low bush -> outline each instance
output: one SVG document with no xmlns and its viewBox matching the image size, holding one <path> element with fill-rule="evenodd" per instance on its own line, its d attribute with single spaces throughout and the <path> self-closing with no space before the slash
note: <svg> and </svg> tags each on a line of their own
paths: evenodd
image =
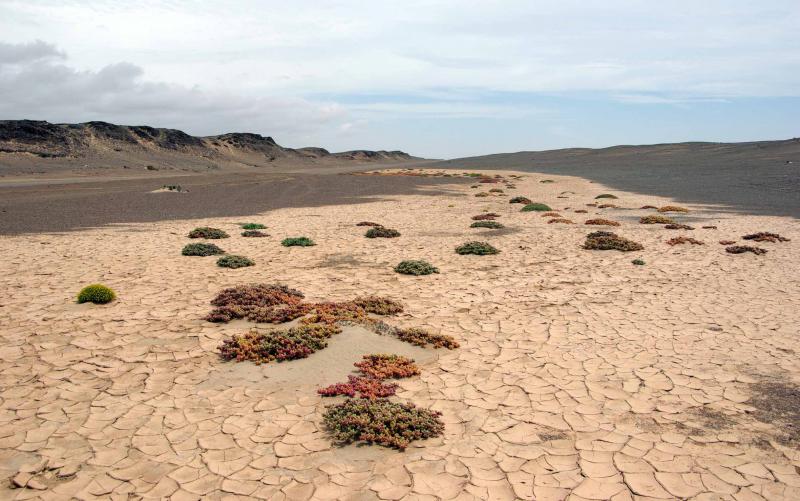
<svg viewBox="0 0 800 501">
<path fill-rule="evenodd" d="M 489 190 L 488 189 L 489 193 L 504 193 L 504 190 L 498 188 L 494 188 Z"/>
<path fill-rule="evenodd" d="M 588 211 L 583 209 L 578 209 L 574 210 L 575 213 L 579 213 L 584 214 L 588 213 Z"/>
<path fill-rule="evenodd" d="M 554 183 L 555 181 L 551 179 L 544 179 L 539 181 L 539 182 L 545 184 Z"/>
<path fill-rule="evenodd" d="M 341 444 L 347 444 L 355 442 L 375 443 L 404 450 L 411 441 L 439 436 L 444 432 L 444 425 L 440 419 L 441 413 L 419 408 L 411 404 L 401 404 L 382 399 L 349 399 L 344 402 L 327 407 L 322 419 L 335 440 Z"/>
<path fill-rule="evenodd" d="M 418 276 L 439 273 L 439 269 L 424 260 L 406 260 L 400 262 L 394 269 L 395 272 L 402 274 Z"/>
<path fill-rule="evenodd" d="M 397 230 L 383 227 L 384 226 L 377 226 L 369 229 L 364 235 L 368 238 L 395 238 L 400 236 L 400 234 Z"/>
<path fill-rule="evenodd" d="M 113 301 L 116 297 L 115 292 L 110 288 L 101 284 L 92 284 L 81 289 L 77 296 L 77 302 L 82 304 L 89 302 L 96 304 L 105 304 Z"/>
<path fill-rule="evenodd" d="M 618 199 L 618 197 L 612 194 L 601 194 L 597 196 L 596 195 L 595 199 Z"/>
<path fill-rule="evenodd" d="M 269 234 L 262 232 L 258 230 L 245 230 L 240 234 L 244 237 L 267 237 L 270 235 Z"/>
<path fill-rule="evenodd" d="M 340 328 L 333 326 L 320 324 L 302 325 L 287 330 L 253 331 L 240 335 L 235 335 L 230 339 L 223 341 L 219 348 L 220 355 L 224 360 L 251 361 L 259 364 L 274 361 L 283 361 L 304 358 L 317 351 L 327 346 L 327 339 L 340 332 Z"/>
<path fill-rule="evenodd" d="M 429 345 L 435 348 L 457 349 L 460 345 L 452 336 L 447 335 L 430 333 L 426 330 L 418 328 L 410 328 L 406 329 L 398 328 L 388 328 L 389 332 L 382 332 L 381 327 L 387 324 L 378 325 L 378 332 L 392 335 L 405 342 L 422 347 L 426 347 Z"/>
<path fill-rule="evenodd" d="M 669 217 L 657 215 L 652 215 L 650 216 L 645 216 L 641 218 L 639 222 L 642 224 L 675 224 L 675 221 Z"/>
<path fill-rule="evenodd" d="M 705 225 L 707 226 L 702 226 L 703 229 L 717 229 L 717 226 L 713 225 Z"/>
<path fill-rule="evenodd" d="M 200 243 L 192 243 L 183 247 L 182 251 L 182 255 L 187 256 L 207 256 L 224 254 L 224 250 L 214 244 Z"/>
<path fill-rule="evenodd" d="M 583 249 L 596 250 L 617 250 L 625 252 L 643 250 L 643 246 L 636 242 L 617 235 L 610 232 L 599 231 L 588 234 Z"/>
<path fill-rule="evenodd" d="M 529 198 L 522 196 L 515 196 L 509 200 L 509 203 L 514 204 L 518 204 L 516 203 L 528 205 L 532 203 L 532 202 Z"/>
<path fill-rule="evenodd" d="M 757 242 L 768 242 L 773 243 L 790 241 L 790 239 L 783 237 L 779 234 L 766 232 L 757 232 L 759 233 L 749 234 L 742 237 L 745 240 L 751 240 Z"/>
<path fill-rule="evenodd" d="M 609 208 L 618 208 L 618 206 L 614 204 L 601 204 L 596 207 L 600 209 Z"/>
<path fill-rule="evenodd" d="M 485 192 L 480 192 L 475 194 L 475 197 L 483 198 L 484 197 L 489 197 L 490 195 L 489 193 Z"/>
<path fill-rule="evenodd" d="M 767 254 L 767 250 L 762 248 L 752 246 L 740 245 L 734 246 L 726 247 L 726 252 L 733 254 L 741 254 L 746 252 L 750 252 L 759 255 Z"/>
<path fill-rule="evenodd" d="M 371 399 L 384 398 L 395 395 L 397 387 L 397 385 L 392 383 L 385 383 L 381 380 L 368 377 L 349 375 L 347 383 L 338 383 L 316 390 L 323 397 L 342 396 L 354 397 L 358 394 L 361 398 Z"/>
<path fill-rule="evenodd" d="M 634 259 L 632 262 L 632 264 L 640 266 L 645 265 L 645 261 L 641 259 Z"/>
<path fill-rule="evenodd" d="M 242 229 L 247 230 L 255 230 L 266 229 L 266 226 L 262 224 L 258 223 L 244 223 L 240 225 Z"/>
<path fill-rule="evenodd" d="M 657 209 L 657 207 L 652 205 L 645 205 L 640 208 L 641 209 Z"/>
<path fill-rule="evenodd" d="M 548 221 L 548 224 L 560 223 L 561 224 L 573 224 L 575 223 L 571 220 L 564 218 L 555 218 Z"/>
<path fill-rule="evenodd" d="M 455 250 L 457 254 L 464 255 L 472 254 L 475 255 L 487 255 L 498 254 L 500 251 L 488 243 L 476 241 L 471 241 L 458 246 Z"/>
<path fill-rule="evenodd" d="M 531 203 L 524 206 L 521 211 L 525 212 L 529 212 L 534 211 L 541 212 L 552 211 L 551 207 L 545 204 L 541 203 Z"/>
<path fill-rule="evenodd" d="M 367 221 L 364 221 L 357 223 L 356 226 L 365 226 L 378 227 L 382 226 L 381 224 Z"/>
<path fill-rule="evenodd" d="M 494 221 L 476 221 L 471 224 L 469 228 L 479 228 L 498 229 L 502 229 L 506 226 L 498 222 Z"/>
<path fill-rule="evenodd" d="M 366 296 L 362 297 L 359 297 L 353 300 L 352 303 L 367 312 L 379 315 L 391 315 L 403 312 L 403 305 L 399 302 L 388 298 L 377 296 Z"/>
<path fill-rule="evenodd" d="M 220 229 L 208 227 L 198 227 L 191 231 L 188 235 L 189 238 L 219 239 L 230 237 L 226 232 Z"/>
<path fill-rule="evenodd" d="M 558 212 L 548 211 L 550 212 L 545 212 L 540 216 L 545 217 L 561 217 L 561 216 Z"/>
<path fill-rule="evenodd" d="M 493 220 L 499 217 L 500 217 L 500 215 L 495 213 L 485 213 L 483 214 L 477 215 L 472 217 L 471 219 L 476 221 L 489 220 Z"/>
<path fill-rule="evenodd" d="M 680 245 L 688 243 L 695 245 L 704 245 L 704 242 L 695 239 L 690 237 L 680 236 L 678 237 L 672 238 L 665 243 L 671 246 Z"/>
<path fill-rule="evenodd" d="M 301 317 L 308 313 L 311 307 L 303 303 L 304 295 L 300 292 L 282 285 L 253 284 L 249 285 L 242 285 L 222 290 L 210 303 L 216 307 L 205 319 L 212 322 L 227 322 L 233 319 L 246 318 L 251 321 L 265 323 L 281 323 Z"/>
<path fill-rule="evenodd" d="M 667 212 L 673 212 L 688 213 L 689 209 L 679 206 L 673 206 L 667 205 L 669 206 L 665 206 L 658 208 L 658 212 L 664 213 Z"/>
<path fill-rule="evenodd" d="M 354 364 L 363 375 L 379 380 L 390 379 L 399 379 L 421 374 L 414 360 L 400 355 L 390 354 L 373 354 L 363 356 L 361 361 Z"/>
<path fill-rule="evenodd" d="M 286 247 L 297 246 L 305 247 L 308 246 L 314 246 L 316 245 L 314 241 L 306 237 L 289 237 L 291 238 L 286 238 L 282 240 L 281 245 Z"/>
<path fill-rule="evenodd" d="M 586 225 L 591 225 L 612 226 L 620 226 L 620 223 L 615 221 L 601 218 L 596 218 L 594 219 L 590 219 L 585 222 Z"/>
<path fill-rule="evenodd" d="M 668 224 L 664 227 L 665 229 L 678 230 L 694 230 L 694 227 L 684 224 L 672 223 L 674 224 Z"/>
<path fill-rule="evenodd" d="M 220 257 L 217 261 L 217 265 L 221 267 L 236 269 L 239 268 L 252 266 L 256 263 L 250 259 L 246 257 L 237 255 L 227 255 Z"/>
<path fill-rule="evenodd" d="M 731 245 L 735 243 L 735 241 L 733 240 L 721 240 L 720 239 L 719 244 L 724 245 Z"/>
</svg>

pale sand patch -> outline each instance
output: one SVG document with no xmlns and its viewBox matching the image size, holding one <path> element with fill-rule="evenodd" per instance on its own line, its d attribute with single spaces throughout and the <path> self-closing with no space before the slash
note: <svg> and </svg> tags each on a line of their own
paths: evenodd
<svg viewBox="0 0 800 501">
<path fill-rule="evenodd" d="M 780 426 L 794 414 L 783 405 L 763 405 L 765 399 L 795 398 L 800 376 L 796 346 L 800 312 L 800 223 L 788 218 L 736 215 L 693 204 L 690 214 L 673 216 L 697 229 L 688 231 L 638 224 L 642 205 L 677 205 L 673 200 L 622 192 L 577 178 L 523 174 L 516 187 L 449 185 L 444 196 L 403 195 L 359 205 L 285 209 L 243 217 L 111 226 L 72 233 L 0 237 L 0 466 L 0 475 L 40 480 L 50 496 L 106 499 L 123 496 L 183 499 L 237 494 L 247 498 L 409 498 L 562 499 L 566 497 L 630 499 L 631 495 L 675 498 L 800 499 L 800 450 Z M 219 361 L 216 350 L 222 339 L 254 326 L 241 321 L 222 326 L 201 320 L 221 288 L 249 282 L 281 283 L 302 290 L 310 301 L 339 301 L 370 293 L 402 300 L 407 311 L 385 321 L 402 327 L 422 327 L 456 337 L 460 350 L 423 351 L 363 332 L 332 339 L 331 346 L 306 360 L 266 366 Z M 400 381 L 397 399 L 443 412 L 445 436 L 414 445 L 402 453 L 381 448 L 332 448 L 320 419 L 328 400 L 316 395 L 315 386 L 341 381 L 357 357 L 372 350 L 406 353 L 422 362 L 422 376 Z M 188 231 L 197 226 L 221 227 L 233 236 L 215 244 L 256 261 L 256 266 L 233 271 L 216 267 L 216 257 L 181 257 Z M 582 222 L 599 216 L 623 223 L 609 230 L 645 245 L 641 252 L 583 251 L 584 235 L 597 229 Z M 778 232 L 792 242 L 755 244 L 770 250 L 765 256 L 727 254 L 717 242 L 757 231 Z M 79 288 L 97 281 L 113 287 L 120 299 L 106 306 L 74 305 Z M 577 224 L 560 226 L 507 201 L 517 194 L 544 203 Z M 404 259 L 425 259 L 440 268 L 441 274 L 420 277 L 398 276 L 391 268 Z M 453 248 L 469 240 L 486 240 L 502 251 L 494 256 L 458 256 Z M 367 239 L 357 221 L 375 221 L 402 232 L 397 239 Z M 471 215 L 496 211 L 508 231 L 470 229 Z M 240 238 L 238 221 L 263 221 L 271 238 Z M 302 234 L 317 241 L 315 248 L 283 248 L 279 240 Z M 615 193 L 618 209 L 587 207 L 599 193 Z M 680 234 L 703 240 L 704 246 L 668 246 L 665 241 Z M 0 498 L 31 497 L 39 491 L 1 487 Z M 474 197 L 492 187 L 504 188 L 506 196 Z"/>
</svg>

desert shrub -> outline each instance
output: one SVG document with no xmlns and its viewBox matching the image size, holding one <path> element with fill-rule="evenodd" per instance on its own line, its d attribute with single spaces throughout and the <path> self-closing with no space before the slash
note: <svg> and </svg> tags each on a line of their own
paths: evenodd
<svg viewBox="0 0 800 501">
<path fill-rule="evenodd" d="M 327 346 L 327 339 L 341 331 L 339 327 L 315 323 L 314 325 L 301 325 L 287 330 L 253 331 L 240 335 L 235 335 L 230 339 L 223 341 L 219 348 L 220 356 L 225 360 L 252 361 L 258 364 L 274 361 L 282 361 L 303 358 Z"/>
<path fill-rule="evenodd" d="M 590 219 L 585 222 L 586 225 L 591 225 L 612 226 L 620 226 L 620 223 L 615 221 L 601 218 L 596 218 L 594 219 Z"/>
<path fill-rule="evenodd" d="M 484 184 L 488 183 L 492 184 L 501 182 L 500 179 L 501 178 L 491 178 L 487 177 L 486 178 L 482 178 L 479 182 Z"/>
<path fill-rule="evenodd" d="M 464 255 L 470 254 L 477 255 L 490 255 L 499 253 L 500 251 L 489 244 L 490 243 L 475 241 L 471 241 L 458 246 L 455 250 L 457 254 Z"/>
<path fill-rule="evenodd" d="M 505 227 L 504 225 L 498 222 L 489 220 L 487 221 L 477 221 L 473 222 L 470 226 L 472 228 L 480 228 L 497 229 L 501 229 Z"/>
<path fill-rule="evenodd" d="M 704 245 L 703 242 L 690 237 L 680 236 L 678 237 L 672 238 L 666 242 L 669 246 L 680 245 L 688 243 L 695 245 Z"/>
<path fill-rule="evenodd" d="M 198 227 L 191 231 L 188 235 L 189 238 L 219 239 L 230 237 L 226 232 L 220 229 L 208 227 Z"/>
<path fill-rule="evenodd" d="M 402 312 L 403 310 L 403 305 L 396 301 L 388 298 L 377 296 L 365 296 L 363 297 L 359 297 L 353 300 L 352 303 L 369 313 L 380 315 L 390 315 Z"/>
<path fill-rule="evenodd" d="M 584 214 L 588 213 L 588 211 L 583 209 L 577 209 L 573 211 L 576 213 L 580 213 Z"/>
<path fill-rule="evenodd" d="M 657 207 L 652 205 L 645 205 L 640 208 L 641 209 L 657 209 Z"/>
<path fill-rule="evenodd" d="M 470 188 L 473 189 L 481 187 L 478 185 L 471 185 Z"/>
<path fill-rule="evenodd" d="M 767 250 L 762 248 L 752 246 L 740 245 L 726 247 L 726 252 L 733 254 L 741 254 L 746 252 L 750 252 L 759 255 L 767 254 Z"/>
<path fill-rule="evenodd" d="M 529 198 L 522 196 L 515 196 L 509 200 L 509 203 L 513 204 L 518 203 L 527 205 L 532 203 L 532 202 Z"/>
<path fill-rule="evenodd" d="M 561 216 L 558 212 L 554 212 L 551 211 L 547 212 L 546 212 L 541 215 L 543 217 L 561 217 Z"/>
<path fill-rule="evenodd" d="M 382 226 L 381 224 L 367 221 L 364 221 L 357 223 L 356 226 L 365 226 L 378 227 Z"/>
<path fill-rule="evenodd" d="M 443 433 L 444 427 L 439 412 L 418 408 L 411 404 L 401 404 L 382 399 L 349 399 L 344 402 L 327 407 L 323 417 L 324 423 L 336 441 L 342 444 L 357 442 L 375 443 L 404 450 L 411 441 L 439 436 Z"/>
<path fill-rule="evenodd" d="M 617 235 L 610 232 L 603 232 L 599 231 L 587 235 L 583 248 L 593 250 L 617 250 L 625 252 L 643 250 L 643 246 L 636 242 Z"/>
<path fill-rule="evenodd" d="M 707 226 L 702 226 L 703 229 L 717 229 L 717 226 L 713 225 L 705 225 Z"/>
<path fill-rule="evenodd" d="M 282 240 L 281 245 L 286 246 L 284 247 L 299 246 L 303 247 L 310 246 L 314 246 L 316 245 L 314 241 L 308 238 L 303 236 L 304 237 L 294 237 L 286 238 Z"/>
<path fill-rule="evenodd" d="M 395 272 L 408 275 L 413 275 L 418 276 L 423 275 L 427 275 L 435 273 L 439 273 L 439 269 L 424 260 L 406 260 L 400 262 L 394 269 Z"/>
<path fill-rule="evenodd" d="M 82 304 L 89 302 L 96 304 L 105 304 L 113 301 L 116 297 L 115 292 L 110 288 L 101 284 L 92 284 L 81 289 L 77 296 L 77 302 Z"/>
<path fill-rule="evenodd" d="M 640 266 L 645 265 L 645 261 L 641 259 L 634 259 L 632 262 L 632 264 Z"/>
<path fill-rule="evenodd" d="M 388 228 L 381 226 L 377 226 L 369 229 L 364 235 L 368 238 L 395 238 L 400 236 L 400 233 L 396 230 Z"/>
<path fill-rule="evenodd" d="M 267 237 L 270 235 L 269 234 L 262 232 L 258 230 L 245 230 L 240 234 L 244 237 Z"/>
<path fill-rule="evenodd" d="M 246 257 L 237 255 L 227 255 L 220 257 L 217 261 L 217 265 L 221 267 L 236 269 L 239 268 L 252 266 L 256 263 L 250 259 Z"/>
<path fill-rule="evenodd" d="M 614 204 L 601 204 L 597 206 L 599 209 L 610 208 L 618 208 L 618 206 Z"/>
<path fill-rule="evenodd" d="M 504 193 L 504 190 L 498 188 L 494 188 L 489 190 L 488 189 L 489 193 Z"/>
<path fill-rule="evenodd" d="M 539 181 L 539 182 L 545 184 L 554 183 L 555 181 L 551 179 L 544 179 Z"/>
<path fill-rule="evenodd" d="M 595 199 L 618 199 L 618 197 L 612 194 L 601 194 L 597 196 L 596 195 Z"/>
<path fill-rule="evenodd" d="M 192 243 L 183 247 L 182 251 L 182 255 L 187 256 L 206 256 L 224 254 L 225 251 L 214 244 L 198 243 Z"/>
<path fill-rule="evenodd" d="M 493 220 L 499 217 L 500 217 L 500 215 L 495 213 L 485 213 L 483 214 L 477 215 L 472 217 L 471 219 L 476 221 L 489 220 Z"/>
<path fill-rule="evenodd" d="M 485 192 L 480 192 L 475 194 L 475 197 L 483 198 L 484 197 L 489 197 L 490 195 L 489 193 Z"/>
<path fill-rule="evenodd" d="M 731 245 L 735 243 L 735 241 L 733 240 L 721 240 L 720 239 L 719 244 L 724 245 Z"/>
<path fill-rule="evenodd" d="M 669 224 L 665 225 L 664 229 L 681 230 L 694 230 L 694 227 L 684 224 L 672 223 L 674 224 Z"/>
<path fill-rule="evenodd" d="M 759 233 L 749 234 L 742 237 L 745 240 L 751 240 L 757 242 L 768 242 L 772 243 L 781 242 L 786 242 L 791 240 L 778 234 L 766 232 L 757 232 Z"/>
<path fill-rule="evenodd" d="M 669 206 L 665 206 L 658 208 L 658 212 L 664 213 L 667 212 L 673 212 L 688 213 L 689 211 L 688 209 L 683 207 L 677 206 L 673 206 L 667 205 Z"/>
<path fill-rule="evenodd" d="M 430 333 L 426 330 L 418 328 L 410 328 L 406 329 L 391 327 L 384 323 L 379 323 L 376 330 L 379 334 L 388 334 L 394 336 L 403 341 L 421 347 L 426 347 L 429 345 L 435 348 L 440 348 L 455 349 L 459 347 L 459 343 L 451 336 L 447 335 Z"/>
<path fill-rule="evenodd" d="M 560 223 L 561 224 L 573 224 L 575 223 L 571 220 L 564 218 L 555 218 L 548 221 L 548 224 Z"/>
<path fill-rule="evenodd" d="M 414 360 L 400 355 L 390 354 L 372 354 L 363 356 L 361 361 L 354 364 L 363 375 L 380 380 L 387 379 L 396 379 L 405 378 L 421 374 Z"/>
<path fill-rule="evenodd" d="M 223 289 L 210 303 L 216 307 L 205 319 L 212 322 L 227 322 L 233 319 L 247 318 L 252 321 L 266 323 L 280 323 L 301 317 L 308 313 L 310 306 L 303 303 L 303 293 L 282 285 L 252 284 Z"/>
<path fill-rule="evenodd" d="M 540 212 L 553 211 L 548 205 L 541 203 L 531 203 L 524 206 L 521 211 L 526 212 L 535 211 Z"/>
<path fill-rule="evenodd" d="M 382 380 L 369 377 L 357 376 L 349 375 L 347 383 L 337 383 L 317 390 L 318 394 L 325 397 L 342 396 L 355 397 L 357 393 L 361 398 L 371 399 L 384 398 L 395 395 L 397 387 L 397 385 L 392 383 L 384 383 Z"/>
<path fill-rule="evenodd" d="M 266 229 L 266 226 L 262 224 L 258 223 L 244 223 L 240 225 L 242 229 L 247 230 L 255 230 Z"/>
<path fill-rule="evenodd" d="M 639 222 L 642 224 L 675 224 L 675 221 L 669 217 L 656 215 L 652 215 L 650 216 L 645 216 L 641 218 Z"/>
</svg>

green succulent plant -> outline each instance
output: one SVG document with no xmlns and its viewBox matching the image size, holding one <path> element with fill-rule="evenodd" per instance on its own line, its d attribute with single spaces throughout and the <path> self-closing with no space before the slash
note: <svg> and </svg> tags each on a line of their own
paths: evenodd
<svg viewBox="0 0 800 501">
<path fill-rule="evenodd" d="M 488 243 L 476 241 L 471 241 L 458 246 L 455 251 L 461 255 L 473 254 L 474 255 L 487 255 L 498 254 L 500 251 Z"/>
<path fill-rule="evenodd" d="M 252 266 L 256 263 L 250 259 L 242 256 L 234 255 L 227 255 L 220 257 L 217 261 L 217 265 L 221 267 L 236 269 L 239 268 Z"/>
<path fill-rule="evenodd" d="M 90 302 L 96 304 L 105 304 L 113 301 L 116 297 L 115 292 L 110 288 L 101 284 L 92 284 L 82 288 L 77 297 L 77 303 L 85 303 Z"/>
<path fill-rule="evenodd" d="M 540 212 L 552 211 L 551 207 L 545 204 L 541 203 L 530 203 L 526 205 L 520 210 L 523 212 L 529 212 L 533 211 Z"/>
<path fill-rule="evenodd" d="M 224 254 L 224 250 L 214 244 L 200 243 L 192 243 L 183 247 L 182 251 L 182 255 L 187 256 L 207 256 Z"/>
<path fill-rule="evenodd" d="M 305 246 L 312 246 L 316 245 L 314 241 L 308 238 L 303 236 L 304 237 L 292 237 L 282 240 L 281 245 L 286 247 L 297 246 L 307 247 Z"/>
<path fill-rule="evenodd" d="M 419 276 L 439 273 L 439 269 L 424 260 L 406 260 L 400 262 L 394 269 L 395 272 L 402 274 Z"/>
</svg>

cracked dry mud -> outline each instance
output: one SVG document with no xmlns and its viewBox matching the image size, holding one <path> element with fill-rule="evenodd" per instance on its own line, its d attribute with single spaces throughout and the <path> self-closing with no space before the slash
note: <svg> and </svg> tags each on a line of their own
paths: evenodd
<svg viewBox="0 0 800 501">
<path fill-rule="evenodd" d="M 189 228 L 208 225 L 235 232 L 240 217 L 116 226 L 71 233 L 0 237 L 0 474 L 10 480 L 0 488 L 1 499 L 573 499 L 800 499 L 800 445 L 784 432 L 781 419 L 792 419 L 791 406 L 773 399 L 796 398 L 800 367 L 795 349 L 800 321 L 799 224 L 793 219 L 729 214 L 698 206 L 676 220 L 697 223 L 693 235 L 711 241 L 764 230 L 778 232 L 794 241 L 764 245 L 768 255 L 728 255 L 721 246 L 663 246 L 668 229 L 636 223 L 648 210 L 590 208 L 588 215 L 574 212 L 610 188 L 575 178 L 549 176 L 555 183 L 540 183 L 541 176 L 526 174 L 508 194 L 546 203 L 579 224 L 553 225 L 499 196 L 476 199 L 468 186 L 452 185 L 443 197 L 410 195 L 358 205 L 275 210 L 258 216 L 272 237 L 226 239 L 225 250 L 255 259 L 256 266 L 239 270 L 218 269 L 214 259 L 180 256 Z M 309 301 L 340 300 L 373 293 L 402 300 L 407 312 L 387 320 L 397 326 L 420 327 L 456 336 L 461 349 L 409 353 L 421 363 L 422 375 L 399 383 L 396 399 L 442 411 L 445 436 L 413 444 L 404 452 L 377 447 L 333 447 L 320 421 L 327 400 L 317 396 L 315 378 L 293 377 L 290 363 L 259 366 L 220 361 L 215 351 L 223 338 L 251 327 L 241 320 L 225 325 L 203 322 L 211 298 L 223 287 L 250 282 L 282 283 L 305 292 Z M 364 351 L 398 350 L 397 340 L 360 334 L 335 336 L 328 349 L 342 360 L 321 351 L 298 364 L 335 363 L 329 384 Z M 622 222 L 614 231 L 645 245 L 644 252 L 584 251 L 585 219 L 599 216 Z M 74 304 L 74 295 L 84 284 L 102 282 L 117 290 L 120 299 L 106 306 Z M 440 268 L 441 274 L 417 277 L 396 274 L 391 269 L 403 259 L 425 259 Z M 494 256 L 459 256 L 453 248 L 469 240 L 486 240 L 502 251 Z M 509 232 L 469 229 L 471 214 L 496 211 Z M 397 239 L 364 239 L 360 220 L 379 221 L 403 233 Z M 674 201 L 615 191 L 619 207 L 663 206 Z M 279 240 L 299 233 L 316 240 L 316 248 L 283 248 Z M 631 266 L 632 258 L 644 258 L 646 266 Z"/>
</svg>

